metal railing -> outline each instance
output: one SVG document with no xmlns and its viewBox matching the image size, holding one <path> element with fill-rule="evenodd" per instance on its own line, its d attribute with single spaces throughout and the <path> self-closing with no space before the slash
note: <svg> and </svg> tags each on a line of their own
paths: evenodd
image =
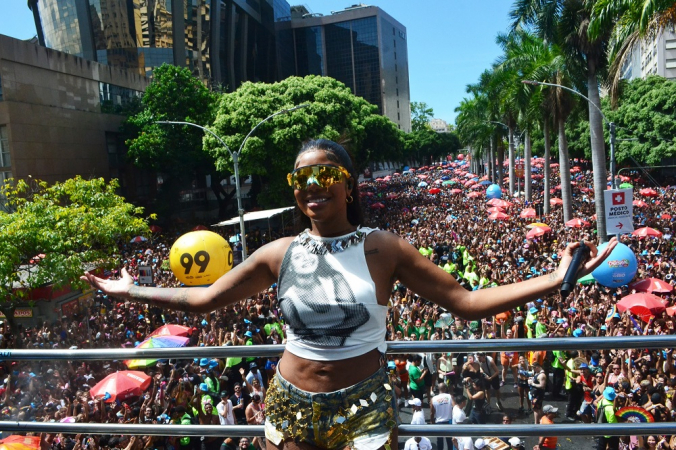
<svg viewBox="0 0 676 450">
<path fill-rule="evenodd" d="M 506 339 L 445 341 L 406 341 L 388 342 L 388 354 L 455 352 L 459 353 L 478 352 L 564 350 L 635 349 L 660 349 L 676 347 L 676 335 L 638 336 L 579 338 Z M 257 345 L 249 346 L 201 347 L 152 349 L 91 349 L 27 350 L 11 349 L 0 351 L 0 359 L 16 361 L 23 360 L 100 360 L 123 359 L 178 359 L 241 357 L 271 357 L 280 356 L 284 349 L 284 345 Z M 66 423 L 0 421 L 0 429 L 6 432 L 65 433 L 146 435 L 161 436 L 222 436 L 237 437 L 264 436 L 263 425 L 152 425 L 136 424 Z M 399 435 L 403 437 L 424 435 L 429 437 L 446 436 L 540 436 L 544 430 L 531 424 L 494 425 L 431 425 L 399 425 Z M 669 435 L 676 434 L 676 422 L 661 422 L 657 423 L 585 424 L 558 424 L 546 426 L 546 434 L 550 436 L 584 436 Z"/>
</svg>

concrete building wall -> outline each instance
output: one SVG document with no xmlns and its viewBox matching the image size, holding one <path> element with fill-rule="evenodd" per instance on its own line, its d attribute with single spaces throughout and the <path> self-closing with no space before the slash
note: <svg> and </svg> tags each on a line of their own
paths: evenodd
<svg viewBox="0 0 676 450">
<path fill-rule="evenodd" d="M 147 78 L 124 70 L 100 64 L 23 41 L 0 35 L 0 82 L 2 86 L 2 99 L 0 103 L 0 127 L 5 127 L 11 164 L 0 169 L 15 178 L 25 178 L 30 176 L 50 182 L 61 181 L 79 174 L 85 177 L 111 177 L 107 141 L 107 134 L 116 135 L 124 118 L 120 115 L 101 113 L 100 93 L 103 84 L 112 85 L 118 90 L 142 92 L 149 82 Z"/>
</svg>

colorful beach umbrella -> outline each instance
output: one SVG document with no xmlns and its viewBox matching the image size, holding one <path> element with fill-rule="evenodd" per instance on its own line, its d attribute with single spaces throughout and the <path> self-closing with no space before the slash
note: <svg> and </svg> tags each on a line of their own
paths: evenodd
<svg viewBox="0 0 676 450">
<path fill-rule="evenodd" d="M 526 208 L 518 215 L 522 218 L 535 218 L 537 215 L 535 209 L 531 208 Z"/>
<path fill-rule="evenodd" d="M 158 328 L 151 333 L 148 337 L 165 336 L 188 336 L 191 334 L 192 328 L 179 325 L 170 324 L 166 324 Z"/>
<path fill-rule="evenodd" d="M 175 336 L 167 335 L 165 336 L 153 336 L 148 338 L 139 344 L 136 348 L 150 349 L 151 348 L 176 348 L 186 346 L 189 341 L 189 338 L 182 336 Z M 159 360 L 156 359 L 136 359 L 132 360 L 127 360 L 123 362 L 131 369 L 136 368 L 143 368 L 148 367 L 154 364 Z"/>
<path fill-rule="evenodd" d="M 0 440 L 0 450 L 39 450 L 41 440 L 40 436 L 31 436 L 11 435 L 4 439 Z"/>
<path fill-rule="evenodd" d="M 617 304 L 617 309 L 621 312 L 628 311 L 635 315 L 640 317 L 645 322 L 647 322 L 651 316 L 657 316 L 666 309 L 662 298 L 648 293 L 636 293 L 623 297 Z"/>
</svg>

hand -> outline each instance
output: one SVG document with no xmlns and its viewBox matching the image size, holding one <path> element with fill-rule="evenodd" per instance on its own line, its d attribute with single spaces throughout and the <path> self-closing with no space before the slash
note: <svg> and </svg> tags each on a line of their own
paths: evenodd
<svg viewBox="0 0 676 450">
<path fill-rule="evenodd" d="M 590 273 L 604 261 L 610 254 L 618 243 L 617 238 L 613 237 L 609 242 L 608 246 L 601 252 L 599 253 L 595 245 L 587 241 L 584 242 L 590 249 L 590 257 L 581 268 L 577 275 L 578 279 L 579 278 Z M 557 278 L 562 281 L 572 259 L 574 252 L 580 246 L 579 242 L 569 243 L 564 251 L 561 258 L 561 261 L 557 270 Z"/>
<path fill-rule="evenodd" d="M 99 289 L 108 295 L 116 296 L 124 296 L 129 292 L 129 288 L 134 285 L 134 280 L 124 267 L 121 271 L 122 277 L 117 280 L 99 278 L 90 273 L 86 273 L 80 277 L 81 280 L 86 281 L 95 289 Z"/>
</svg>

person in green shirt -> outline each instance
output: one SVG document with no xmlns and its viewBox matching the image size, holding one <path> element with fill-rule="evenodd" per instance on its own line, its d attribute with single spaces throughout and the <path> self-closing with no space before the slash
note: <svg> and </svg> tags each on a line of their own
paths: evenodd
<svg viewBox="0 0 676 450">
<path fill-rule="evenodd" d="M 424 377 L 427 372 L 427 368 L 419 369 L 422 362 L 422 356 L 418 355 L 414 355 L 413 359 L 409 368 L 409 389 L 413 397 L 420 399 L 422 401 L 425 389 Z"/>
<path fill-rule="evenodd" d="M 618 420 L 615 414 L 615 410 L 614 401 L 616 396 L 616 392 L 614 388 L 608 385 L 603 392 L 603 397 L 599 402 L 597 406 L 597 423 L 617 423 Z M 597 450 L 618 449 L 619 445 L 619 436 L 600 436 L 598 443 Z"/>
<path fill-rule="evenodd" d="M 443 270 L 449 274 L 453 275 L 457 270 L 457 265 L 450 261 L 447 261 L 442 267 Z"/>
<path fill-rule="evenodd" d="M 431 260 L 431 256 L 434 252 L 432 248 L 430 247 L 425 243 L 419 248 L 419 253 L 425 257 Z"/>
</svg>

